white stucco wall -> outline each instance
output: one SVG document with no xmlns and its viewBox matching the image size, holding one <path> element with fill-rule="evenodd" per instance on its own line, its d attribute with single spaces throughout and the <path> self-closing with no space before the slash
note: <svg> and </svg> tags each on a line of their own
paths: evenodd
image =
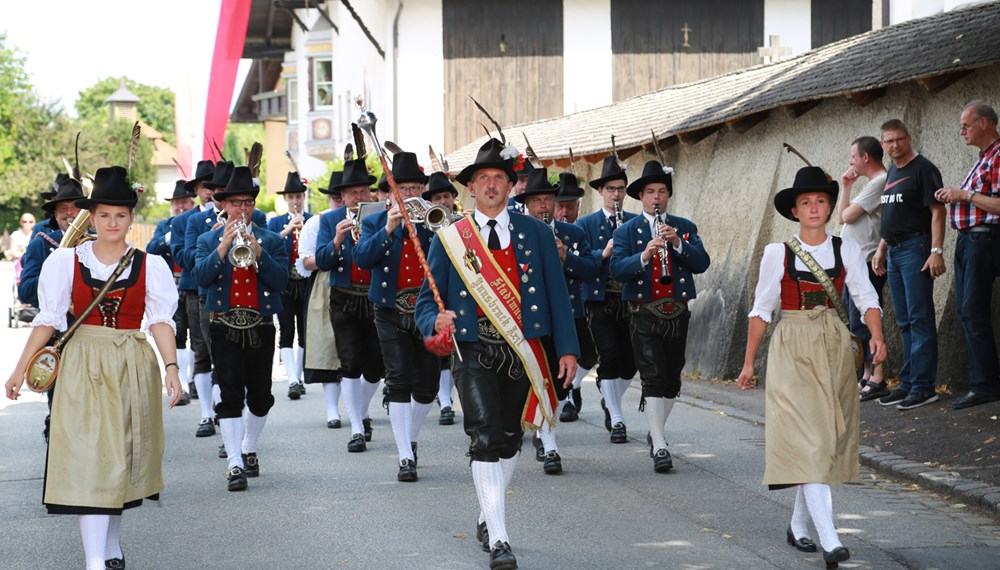
<svg viewBox="0 0 1000 570">
<path fill-rule="evenodd" d="M 569 114 L 598 107 L 612 103 L 612 53 L 610 15 L 611 11 L 610 0 L 563 0 L 564 71 L 564 113 Z"/>
<path fill-rule="evenodd" d="M 789 57 L 811 50 L 811 9 L 809 0 L 764 0 L 764 45 L 769 46 L 769 36 L 774 35 L 780 35 L 780 45 L 791 47 L 792 51 Z"/>
<path fill-rule="evenodd" d="M 395 137 L 394 141 L 407 151 L 415 152 L 420 163 L 427 169 L 430 165 L 427 149 L 428 144 L 433 145 L 437 152 L 444 152 L 444 83 L 442 5 L 441 0 L 407 0 L 404 4 L 399 21 L 399 49 L 396 75 L 398 87 L 396 106 L 397 114 L 393 125 L 393 112 L 392 89 L 387 89 L 385 110 L 378 115 L 387 119 L 383 129 L 379 131 L 383 138 Z M 387 45 L 391 46 L 392 22 L 396 8 L 395 2 L 388 2 L 386 11 L 389 24 L 387 31 Z M 387 70 L 391 76 L 392 70 L 391 52 L 387 52 Z M 390 78 L 386 86 L 392 86 Z"/>
</svg>

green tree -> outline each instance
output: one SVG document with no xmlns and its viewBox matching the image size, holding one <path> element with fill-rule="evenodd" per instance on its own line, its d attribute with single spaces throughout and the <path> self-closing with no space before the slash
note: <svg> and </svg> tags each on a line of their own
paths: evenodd
<svg viewBox="0 0 1000 570">
<path fill-rule="evenodd" d="M 174 112 L 174 92 L 167 88 L 148 85 L 124 78 L 126 86 L 139 98 L 137 109 L 138 117 L 163 135 L 164 140 L 172 145 L 175 145 Z M 105 100 L 119 88 L 120 78 L 107 77 L 99 81 L 94 85 L 79 92 L 75 107 L 79 120 L 88 121 L 98 118 L 106 120 L 110 120 L 110 110 Z"/>
</svg>

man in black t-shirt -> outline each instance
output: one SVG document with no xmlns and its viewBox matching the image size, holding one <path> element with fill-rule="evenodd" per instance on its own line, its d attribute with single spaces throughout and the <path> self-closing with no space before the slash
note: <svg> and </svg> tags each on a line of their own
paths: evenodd
<svg viewBox="0 0 1000 570">
<path fill-rule="evenodd" d="M 877 275 L 887 275 L 897 323 L 902 337 L 903 363 L 899 373 L 900 383 L 894 391 L 878 400 L 884 406 L 896 405 L 899 410 L 908 410 L 936 401 L 935 384 L 938 354 L 932 280 L 945 273 L 942 248 L 945 229 L 946 210 L 933 195 L 942 185 L 942 177 L 937 167 L 927 159 L 912 150 L 912 138 L 902 121 L 893 119 L 881 126 L 881 143 L 892 161 L 881 199 L 881 240 L 871 266 Z"/>
</svg>

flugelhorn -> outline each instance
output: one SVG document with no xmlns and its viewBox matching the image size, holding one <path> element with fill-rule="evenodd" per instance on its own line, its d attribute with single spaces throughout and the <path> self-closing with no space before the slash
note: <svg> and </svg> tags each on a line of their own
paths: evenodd
<svg viewBox="0 0 1000 570">
<path fill-rule="evenodd" d="M 244 234 L 253 236 L 252 224 L 248 226 L 245 221 L 245 217 L 241 216 L 241 219 L 235 223 L 236 235 L 227 256 L 230 263 L 237 268 L 246 268 L 252 266 L 256 266 L 257 260 L 257 256 L 249 242 L 244 236 Z M 226 213 L 222 212 L 219 216 L 220 221 L 224 221 L 227 217 Z"/>
<path fill-rule="evenodd" d="M 667 248 L 665 244 L 659 248 L 660 262 L 661 267 L 660 276 L 658 280 L 661 285 L 670 285 L 672 282 L 672 278 L 669 261 Z M 654 207 L 654 220 L 653 235 L 658 238 L 663 239 L 660 235 L 659 231 L 662 224 L 660 217 L 660 208 L 657 203 Z"/>
<path fill-rule="evenodd" d="M 447 226 L 456 221 L 460 220 L 464 216 L 452 212 L 444 205 L 434 205 L 425 200 L 421 197 L 412 197 L 404 200 L 403 205 L 412 223 L 423 223 L 428 230 L 435 232 Z"/>
</svg>

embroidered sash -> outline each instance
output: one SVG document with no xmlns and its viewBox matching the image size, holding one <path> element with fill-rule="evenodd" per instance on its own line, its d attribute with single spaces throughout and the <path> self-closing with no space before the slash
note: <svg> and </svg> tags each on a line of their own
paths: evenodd
<svg viewBox="0 0 1000 570">
<path fill-rule="evenodd" d="M 522 361 L 530 383 L 531 389 L 522 414 L 522 426 L 526 429 L 539 429 L 545 421 L 555 426 L 554 412 L 558 401 L 555 392 L 552 375 L 544 349 L 539 339 L 526 339 L 523 334 L 522 311 L 519 289 L 501 269 L 491 253 L 471 217 L 467 217 L 438 231 L 437 235 L 457 272 L 483 312 Z"/>
</svg>

